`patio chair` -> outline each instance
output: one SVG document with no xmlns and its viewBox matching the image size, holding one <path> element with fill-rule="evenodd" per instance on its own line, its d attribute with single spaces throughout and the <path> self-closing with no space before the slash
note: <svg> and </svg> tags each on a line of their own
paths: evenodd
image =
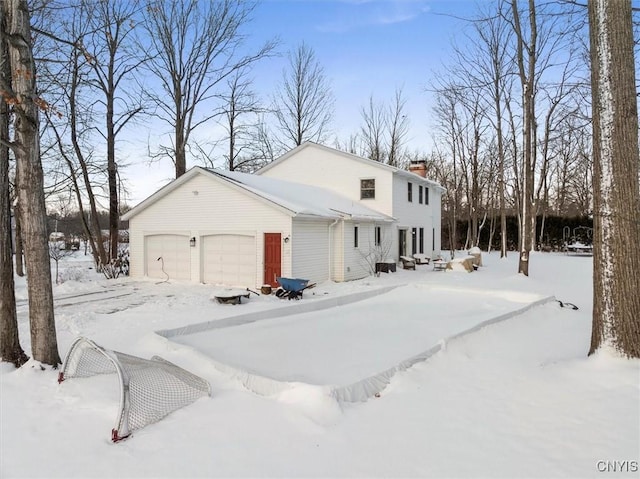
<svg viewBox="0 0 640 479">
<path fill-rule="evenodd" d="M 404 269 L 411 269 L 415 270 L 416 268 L 416 263 L 415 259 L 412 258 L 407 256 L 400 256 L 400 261 L 402 262 L 403 268 Z"/>
</svg>

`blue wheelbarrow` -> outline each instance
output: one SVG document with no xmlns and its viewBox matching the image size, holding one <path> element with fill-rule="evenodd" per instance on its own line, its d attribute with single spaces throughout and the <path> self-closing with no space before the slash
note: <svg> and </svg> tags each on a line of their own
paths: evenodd
<svg viewBox="0 0 640 479">
<path fill-rule="evenodd" d="M 315 283 L 309 284 L 309 280 L 294 278 L 275 277 L 280 286 L 275 293 L 277 297 L 284 299 L 301 299 L 304 290 L 312 288 L 316 285 Z"/>
</svg>

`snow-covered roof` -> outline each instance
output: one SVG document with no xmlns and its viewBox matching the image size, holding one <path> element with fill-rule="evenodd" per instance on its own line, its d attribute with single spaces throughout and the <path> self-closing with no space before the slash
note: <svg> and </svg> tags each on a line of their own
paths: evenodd
<svg viewBox="0 0 640 479">
<path fill-rule="evenodd" d="M 326 189 L 287 181 L 279 179 L 233 171 L 205 170 L 210 173 L 235 184 L 246 190 L 251 192 L 288 210 L 298 216 L 313 216 L 331 218 L 348 218 L 358 220 L 381 221 L 392 221 L 394 219 L 348 198 Z"/>
<path fill-rule="evenodd" d="M 357 202 L 326 189 L 253 174 L 244 173 L 194 167 L 179 178 L 173 181 L 137 205 L 124 215 L 122 219 L 127 220 L 136 215 L 196 175 L 203 174 L 217 180 L 227 182 L 261 199 L 286 210 L 293 216 L 302 216 L 335 219 L 350 219 L 364 221 L 392 222 L 393 218 L 363 205 Z"/>
</svg>

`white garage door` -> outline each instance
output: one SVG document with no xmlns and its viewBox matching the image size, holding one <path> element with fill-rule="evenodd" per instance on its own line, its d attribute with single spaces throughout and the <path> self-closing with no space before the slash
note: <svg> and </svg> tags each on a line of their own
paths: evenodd
<svg viewBox="0 0 640 479">
<path fill-rule="evenodd" d="M 220 234 L 203 237 L 203 283 L 245 287 L 256 287 L 256 242 L 254 236 Z"/>
<path fill-rule="evenodd" d="M 170 235 L 151 235 L 145 237 L 146 266 L 145 271 L 146 276 L 153 278 L 166 279 L 191 280 L 191 265 L 189 237 L 180 235 Z"/>
</svg>

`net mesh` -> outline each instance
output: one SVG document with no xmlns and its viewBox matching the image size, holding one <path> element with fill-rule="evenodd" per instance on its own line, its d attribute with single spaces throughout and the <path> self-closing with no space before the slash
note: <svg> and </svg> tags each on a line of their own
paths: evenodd
<svg viewBox="0 0 640 479">
<path fill-rule="evenodd" d="M 117 425 L 112 434 L 114 441 L 126 437 L 134 431 L 158 421 L 173 411 L 183 407 L 206 395 L 210 395 L 210 387 L 207 381 L 157 356 L 149 360 L 114 351 L 107 350 L 84 338 L 78 338 L 69 351 L 59 381 L 75 377 L 79 378 L 102 374 L 117 373 L 121 384 L 121 402 Z"/>
</svg>

